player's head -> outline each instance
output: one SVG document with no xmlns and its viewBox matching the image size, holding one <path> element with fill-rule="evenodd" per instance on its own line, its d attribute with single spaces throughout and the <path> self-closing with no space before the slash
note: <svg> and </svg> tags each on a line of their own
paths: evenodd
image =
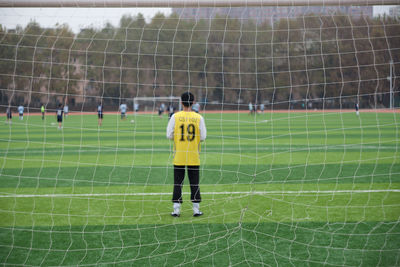
<svg viewBox="0 0 400 267">
<path fill-rule="evenodd" d="M 186 92 L 181 95 L 181 97 L 182 105 L 186 107 L 191 107 L 194 101 L 194 96 L 193 94 L 189 92 Z"/>
</svg>

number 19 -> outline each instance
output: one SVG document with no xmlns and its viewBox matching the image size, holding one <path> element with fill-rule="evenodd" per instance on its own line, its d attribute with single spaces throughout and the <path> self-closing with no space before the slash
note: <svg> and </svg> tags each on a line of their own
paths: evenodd
<svg viewBox="0 0 400 267">
<path fill-rule="evenodd" d="M 195 136 L 195 125 L 193 124 L 188 124 L 187 129 L 187 139 L 189 142 L 194 140 Z M 185 124 L 181 124 L 180 126 L 181 132 L 181 136 L 180 141 L 185 141 Z"/>
</svg>

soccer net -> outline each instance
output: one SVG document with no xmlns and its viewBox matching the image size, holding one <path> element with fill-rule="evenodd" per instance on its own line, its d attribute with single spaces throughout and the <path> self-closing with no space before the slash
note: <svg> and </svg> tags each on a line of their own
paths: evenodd
<svg viewBox="0 0 400 267">
<path fill-rule="evenodd" d="M 0 1 L 0 121 L 0 262 L 5 265 L 70 265 L 241 266 L 245 265 L 290 266 L 400 266 L 400 198 L 399 105 L 400 33 L 399 6 L 386 6 L 399 2 L 382 0 L 376 1 L 211 1 L 156 1 L 139 13 L 133 6 L 146 6 L 146 1 L 31 1 Z M 193 217 L 189 181 L 185 177 L 180 217 L 171 217 L 172 206 L 174 143 L 165 137 L 169 117 L 165 113 L 171 103 L 179 111 L 180 95 L 188 91 L 194 94 L 207 128 L 207 139 L 201 143 L 200 168 L 201 216 Z M 54 8 L 22 8 L 44 5 Z M 156 116 L 163 103 L 165 112 Z"/>
</svg>

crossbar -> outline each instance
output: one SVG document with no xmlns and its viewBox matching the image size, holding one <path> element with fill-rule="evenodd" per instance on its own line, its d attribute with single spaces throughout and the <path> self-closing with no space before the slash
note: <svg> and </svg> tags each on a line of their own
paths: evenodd
<svg viewBox="0 0 400 267">
<path fill-rule="evenodd" d="M 80 1 L 72 0 L 0 0 L 0 7 L 82 7 L 92 7 L 96 8 L 105 7 L 176 7 L 231 7 L 250 6 L 254 7 L 267 6 L 361 6 L 384 5 L 398 5 L 400 0 L 78 0 Z"/>
</svg>

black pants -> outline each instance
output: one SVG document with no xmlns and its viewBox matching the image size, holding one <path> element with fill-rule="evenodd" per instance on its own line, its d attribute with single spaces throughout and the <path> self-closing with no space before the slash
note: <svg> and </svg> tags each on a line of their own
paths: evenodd
<svg viewBox="0 0 400 267">
<path fill-rule="evenodd" d="M 191 191 L 191 201 L 194 203 L 200 203 L 201 201 L 200 191 L 199 184 L 199 166 L 180 166 L 174 165 L 174 185 L 172 202 L 177 203 L 183 203 L 182 196 L 182 189 L 185 176 L 185 172 L 186 168 L 187 168 L 190 185 Z"/>
</svg>

